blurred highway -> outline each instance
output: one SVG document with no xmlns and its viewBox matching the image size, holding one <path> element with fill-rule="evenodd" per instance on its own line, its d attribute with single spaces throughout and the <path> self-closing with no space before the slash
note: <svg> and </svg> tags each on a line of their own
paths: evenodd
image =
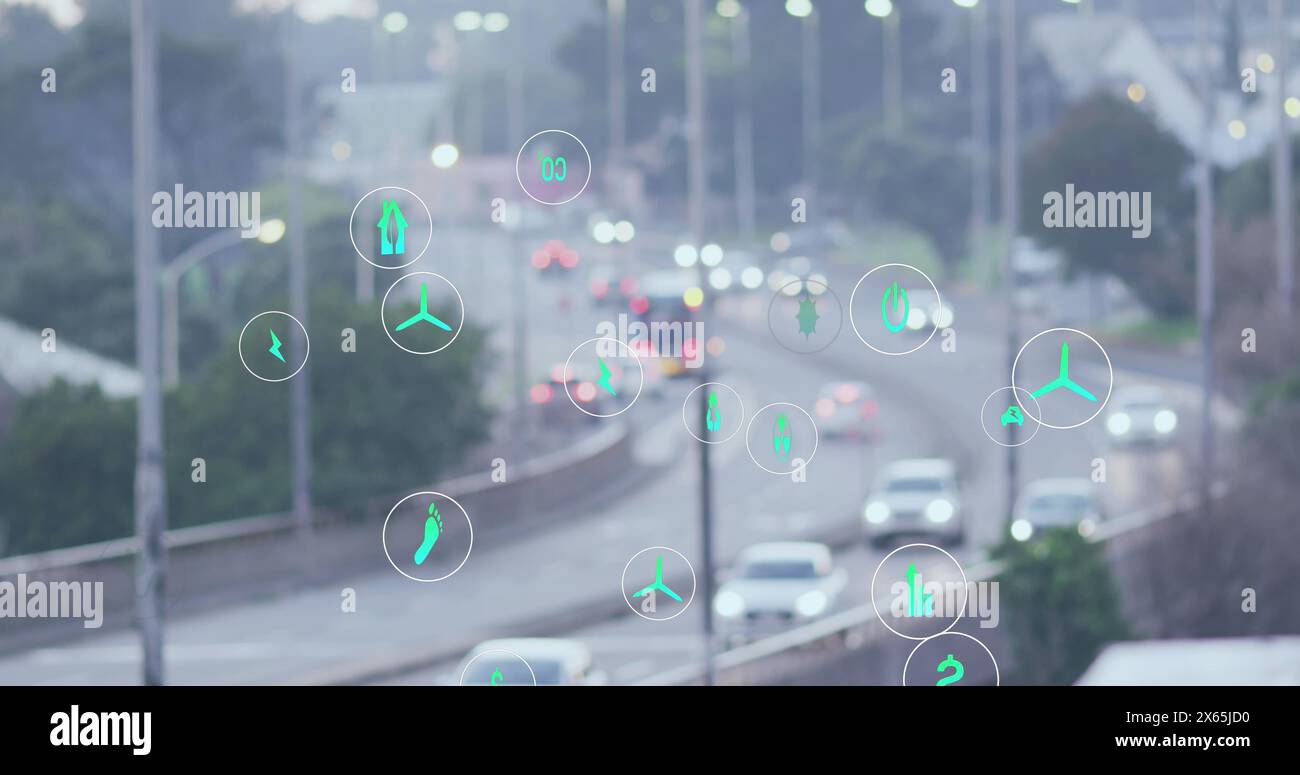
<svg viewBox="0 0 1300 775">
<path fill-rule="evenodd" d="M 657 472 L 635 491 L 620 491 L 598 480 L 573 498 L 579 519 L 538 512 L 526 530 L 502 543 L 478 542 L 462 571 L 440 584 L 416 584 L 389 570 L 330 586 L 170 621 L 167 633 L 168 681 L 183 684 L 335 682 L 369 680 L 411 683 L 438 683 L 472 644 L 490 638 L 544 634 L 579 638 L 589 645 L 614 684 L 640 680 L 700 656 L 700 618 L 709 601 L 696 597 L 687 613 L 669 622 L 645 621 L 627 609 L 618 586 L 627 558 L 650 545 L 670 545 L 701 568 L 696 484 L 697 458 L 680 419 L 682 401 L 695 383 L 690 378 L 664 381 L 660 395 L 644 394 L 627 415 L 605 422 L 631 421 L 638 432 L 637 456 Z M 878 466 L 903 457 L 929 456 L 953 458 L 962 472 L 968 541 L 954 554 L 969 566 L 1005 531 L 1004 452 L 980 432 L 979 410 L 988 393 L 1009 383 L 1000 312 L 977 294 L 942 291 L 957 310 L 957 352 L 941 352 L 939 336 L 913 355 L 891 359 L 864 348 L 847 325 L 827 351 L 804 356 L 773 345 L 765 320 L 771 291 L 765 286 L 720 300 L 711 331 L 725 340 L 725 353 L 709 360 L 712 379 L 734 386 L 750 411 L 774 401 L 791 401 L 809 410 L 825 382 L 843 379 L 863 379 L 876 388 L 884 433 L 872 443 L 822 439 L 804 484 L 763 472 L 747 457 L 742 433 L 713 449 L 717 559 L 724 568 L 744 546 L 765 540 L 822 539 L 836 544 L 836 562 L 849 572 L 845 606 L 865 602 L 872 572 L 884 552 L 865 548 L 857 538 L 863 501 Z M 1093 457 L 1107 457 L 1110 481 L 1101 487 L 1111 514 L 1172 498 L 1183 489 L 1185 475 L 1178 447 L 1127 452 L 1108 448 L 1100 419 L 1072 432 L 1043 429 L 1020 453 L 1022 484 L 1047 476 L 1088 477 Z M 141 653 L 136 633 L 120 631 L 0 659 L 0 684 L 136 684 Z M 539 278 L 529 269 L 528 312 L 562 322 L 530 331 L 530 378 L 537 379 L 619 311 L 593 305 L 580 277 Z M 455 259 L 414 268 L 442 272 L 459 284 L 470 318 L 496 331 L 498 352 L 509 352 L 510 297 L 492 291 L 496 268 L 506 271 L 503 250 L 476 267 Z M 1180 383 L 1116 370 L 1115 385 L 1164 383 L 1180 410 L 1190 409 L 1191 394 Z M 826 274 L 844 303 L 862 269 L 831 266 Z M 1077 373 L 1092 384 L 1105 384 L 1105 364 L 1078 363 Z M 357 612 L 340 612 L 340 590 L 356 589 Z M 1195 438 L 1194 422 L 1179 427 L 1184 437 Z M 1042 329 L 1024 330 L 1022 341 Z M 476 523 L 494 515 L 475 513 Z"/>
</svg>

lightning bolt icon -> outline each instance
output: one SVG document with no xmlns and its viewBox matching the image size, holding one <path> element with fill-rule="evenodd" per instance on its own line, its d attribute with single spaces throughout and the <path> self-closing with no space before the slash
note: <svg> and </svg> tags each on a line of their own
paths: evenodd
<svg viewBox="0 0 1300 775">
<path fill-rule="evenodd" d="M 280 350 L 282 344 L 273 330 L 269 330 L 272 342 L 272 346 L 267 351 L 272 355 L 284 363 L 285 359 Z"/>
<path fill-rule="evenodd" d="M 613 397 L 618 395 L 612 386 L 610 381 L 612 375 L 610 370 L 603 359 L 598 356 L 598 360 L 601 374 L 598 384 L 609 392 Z"/>
</svg>

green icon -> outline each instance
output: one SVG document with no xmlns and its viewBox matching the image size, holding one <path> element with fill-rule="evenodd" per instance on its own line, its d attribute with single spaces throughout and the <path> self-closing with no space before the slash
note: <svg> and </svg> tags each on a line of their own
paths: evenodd
<svg viewBox="0 0 1300 775">
<path fill-rule="evenodd" d="M 429 515 L 425 524 L 423 542 L 414 554 L 414 561 L 419 566 L 424 562 L 437 541 L 443 529 L 443 522 L 435 504 L 431 503 L 428 511 Z"/>
<path fill-rule="evenodd" d="M 381 233 L 381 255 L 402 255 L 406 249 L 404 239 L 407 223 L 395 200 L 384 200 L 383 205 L 383 214 L 377 225 Z M 396 240 L 392 237 L 396 230 Z"/>
<path fill-rule="evenodd" d="M 934 616 L 934 594 L 923 594 L 923 584 L 922 575 L 918 572 L 914 563 L 908 565 L 906 573 L 909 592 L 908 617 L 929 616 Z"/>
<path fill-rule="evenodd" d="M 654 582 L 632 595 L 635 598 L 646 596 L 652 596 L 658 591 L 662 591 L 676 601 L 681 602 L 682 598 L 676 593 L 664 584 L 663 577 L 663 556 L 659 555 L 656 559 L 656 578 Z"/>
<path fill-rule="evenodd" d="M 806 296 L 799 301 L 799 308 L 796 317 L 799 327 L 799 332 L 805 335 L 805 340 L 811 335 L 816 333 L 816 325 L 821 316 L 817 312 L 815 303 L 810 297 Z"/>
<path fill-rule="evenodd" d="M 597 384 L 605 389 L 612 396 L 618 396 L 611 383 L 612 373 L 602 358 L 598 355 L 598 361 L 601 374 Z"/>
<path fill-rule="evenodd" d="M 910 311 L 910 304 L 906 290 L 899 287 L 896 282 L 882 294 L 881 314 L 885 327 L 892 332 L 901 332 L 906 326 Z M 890 307 L 896 308 L 901 306 L 902 310 L 899 322 L 895 325 L 890 321 Z"/>
<path fill-rule="evenodd" d="M 1004 427 L 1010 424 L 1023 425 L 1024 421 L 1019 407 L 1015 406 L 1009 406 L 1001 416 L 1001 425 Z"/>
<path fill-rule="evenodd" d="M 452 331 L 451 327 L 428 312 L 428 291 L 427 284 L 422 281 L 420 289 L 420 311 L 396 327 L 395 331 L 400 332 L 420 321 L 427 322 L 448 332 Z"/>
<path fill-rule="evenodd" d="M 497 667 L 490 677 L 490 685 L 495 686 L 502 684 L 505 680 L 501 670 Z"/>
<path fill-rule="evenodd" d="M 1069 358 L 1068 343 L 1062 341 L 1059 377 L 1030 394 L 1037 398 L 1061 388 L 1065 388 L 1090 401 L 1097 402 L 1096 396 L 1070 379 L 1068 375 L 1068 364 Z"/>
<path fill-rule="evenodd" d="M 541 176 L 544 181 L 558 181 L 563 182 L 567 176 L 567 162 L 564 156 L 554 157 L 545 157 L 539 152 L 538 156 L 541 163 Z"/>
<path fill-rule="evenodd" d="M 280 351 L 282 344 L 281 342 L 273 330 L 269 330 L 272 342 L 271 346 L 267 351 L 283 363 L 285 362 L 285 358 Z"/>
<path fill-rule="evenodd" d="M 778 458 L 785 459 L 790 455 L 792 443 L 789 418 L 785 413 L 778 413 L 774 423 L 773 432 L 773 449 Z"/>
<path fill-rule="evenodd" d="M 718 400 L 718 394 L 711 392 L 707 395 L 708 407 L 706 413 L 706 426 L 708 431 L 715 432 L 719 430 L 721 425 L 720 411 L 717 404 Z"/>
<path fill-rule="evenodd" d="M 953 654 L 948 654 L 946 659 L 940 662 L 935 671 L 942 674 L 948 670 L 955 670 L 953 674 L 942 677 L 936 682 L 936 686 L 944 686 L 955 683 L 961 680 L 964 675 L 964 664 L 955 658 Z"/>
</svg>

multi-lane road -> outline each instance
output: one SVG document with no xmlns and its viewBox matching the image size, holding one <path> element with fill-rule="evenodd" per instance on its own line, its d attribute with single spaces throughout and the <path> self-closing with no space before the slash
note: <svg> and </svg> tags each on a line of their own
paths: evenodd
<svg viewBox="0 0 1300 775">
<path fill-rule="evenodd" d="M 438 584 L 419 584 L 386 570 L 318 589 L 292 593 L 170 621 L 167 630 L 167 670 L 170 683 L 279 683 L 357 681 L 432 683 L 447 680 L 460 653 L 478 640 L 543 633 L 584 640 L 614 684 L 640 681 L 699 657 L 703 598 L 671 622 L 651 622 L 636 616 L 623 602 L 619 579 L 629 557 L 648 546 L 671 546 L 701 568 L 696 445 L 681 423 L 681 405 L 694 382 L 670 380 L 613 422 L 630 422 L 637 433 L 637 457 L 651 471 L 630 491 L 617 483 L 591 481 L 567 512 L 535 513 L 517 534 L 476 542 L 470 559 L 456 575 Z M 864 379 L 877 389 L 883 433 L 871 443 L 822 439 L 803 483 L 762 471 L 747 455 L 742 434 L 713 448 L 716 560 L 725 567 L 743 547 L 761 541 L 853 536 L 874 472 L 887 461 L 933 455 L 955 459 L 962 473 L 967 524 L 967 542 L 954 553 L 965 563 L 975 562 L 1005 531 L 1004 452 L 980 431 L 980 407 L 989 393 L 1010 383 L 998 306 L 980 294 L 949 294 L 957 310 L 957 351 L 942 352 L 938 338 L 913 355 L 891 359 L 864 348 L 847 325 L 831 347 L 815 355 L 795 354 L 773 343 L 764 318 L 770 292 L 766 287 L 719 303 L 710 333 L 723 337 L 726 352 L 709 360 L 711 378 L 736 388 L 749 409 L 784 400 L 810 410 L 823 384 L 840 379 Z M 1185 485 L 1179 450 L 1129 452 L 1108 447 L 1099 419 L 1075 431 L 1044 430 L 1020 451 L 1021 483 L 1048 476 L 1089 476 L 1093 458 L 1106 457 L 1109 475 L 1101 494 L 1113 513 L 1175 497 Z M 135 633 L 120 630 L 0 659 L 0 684 L 45 683 L 67 684 L 135 683 L 139 675 L 139 647 Z M 540 322 L 566 298 L 561 325 L 530 324 L 531 370 L 562 362 L 574 345 L 596 335 L 596 323 L 618 313 L 594 307 L 576 277 L 570 283 L 532 282 L 529 317 Z M 838 542 L 834 559 L 848 574 L 847 605 L 866 601 L 871 573 L 883 554 L 856 541 Z M 481 294 L 462 286 L 472 316 L 480 308 L 503 348 L 509 347 L 510 311 L 485 285 Z M 1081 362 L 1074 367 L 1082 380 L 1105 384 L 1105 364 Z M 1159 380 L 1116 366 L 1115 387 Z M 1190 408 L 1190 389 L 1164 379 L 1180 408 Z M 356 591 L 356 612 L 344 613 L 339 603 L 344 586 Z M 859 273 L 841 268 L 830 275 L 832 285 L 851 284 Z M 1195 425 L 1185 422 L 1180 431 L 1191 437 Z M 475 521 L 493 519 L 493 514 L 470 514 Z"/>
</svg>

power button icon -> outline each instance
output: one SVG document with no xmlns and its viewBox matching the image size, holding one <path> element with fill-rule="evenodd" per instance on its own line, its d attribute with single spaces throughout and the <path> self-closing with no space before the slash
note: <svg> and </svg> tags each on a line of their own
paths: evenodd
<svg viewBox="0 0 1300 775">
<path fill-rule="evenodd" d="M 910 305 L 906 290 L 902 288 L 895 282 L 890 288 L 886 289 L 882 296 L 881 314 L 884 325 L 890 331 L 895 333 L 900 332 L 906 327 L 910 312 Z M 897 324 L 891 322 L 891 311 L 896 312 L 901 309 Z"/>
</svg>

